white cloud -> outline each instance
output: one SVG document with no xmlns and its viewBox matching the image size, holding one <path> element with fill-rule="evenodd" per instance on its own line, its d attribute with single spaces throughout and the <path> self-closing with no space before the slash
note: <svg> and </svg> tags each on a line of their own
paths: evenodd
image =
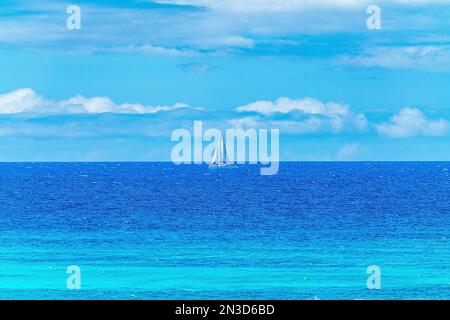
<svg viewBox="0 0 450 320">
<path fill-rule="evenodd" d="M 365 114 L 353 112 L 348 105 L 332 102 L 325 103 L 312 98 L 294 99 L 280 98 L 273 102 L 262 100 L 236 108 L 237 113 L 243 116 L 225 116 L 215 119 L 209 118 L 205 120 L 216 121 L 217 127 L 228 126 L 242 128 L 279 128 L 283 134 L 306 134 L 325 133 L 362 132 L 369 128 Z M 108 97 L 85 97 L 77 95 L 66 100 L 54 101 L 45 99 L 30 88 L 24 88 L 0 95 L 0 115 L 23 114 L 42 114 L 46 115 L 95 114 L 111 113 L 116 114 L 154 114 L 164 112 L 170 117 L 167 112 L 186 108 L 200 110 L 181 103 L 168 106 L 150 106 L 138 103 L 126 103 L 118 104 Z M 380 135 L 393 138 L 402 138 L 420 136 L 428 137 L 439 136 L 444 136 L 450 132 L 450 123 L 444 119 L 428 119 L 419 109 L 405 108 L 385 122 L 373 126 Z M 40 127 L 37 123 L 33 124 L 23 123 L 20 128 L 13 124 L 0 130 L 0 136 L 11 136 L 18 130 L 23 133 L 34 132 L 43 135 L 51 135 L 60 128 Z M 348 145 L 337 153 L 336 159 L 350 158 L 353 152 L 360 151 L 355 145 Z M 138 130 L 138 134 L 151 135 L 155 128 L 148 128 L 143 125 Z M 97 128 L 93 125 L 88 129 L 95 134 L 102 134 L 108 130 Z M 133 132 L 134 128 L 127 128 L 125 132 Z M 189 120 L 180 117 L 180 121 Z"/>
<path fill-rule="evenodd" d="M 63 101 L 54 101 L 46 100 L 41 97 L 33 90 L 29 88 L 15 90 L 12 92 L 0 95 L 0 114 L 34 113 L 53 114 L 94 114 L 105 113 L 128 114 L 151 114 L 166 111 L 171 111 L 190 107 L 186 104 L 178 103 L 172 106 L 148 106 L 136 103 L 132 104 L 128 103 L 121 104 L 117 104 L 108 97 L 98 97 L 86 98 L 80 95 L 75 96 Z"/>
<path fill-rule="evenodd" d="M 285 134 L 300 134 L 323 133 L 361 132 L 368 128 L 368 120 L 364 114 L 352 112 L 349 106 L 333 102 L 325 103 L 312 98 L 294 100 L 287 98 L 280 98 L 275 101 L 259 101 L 236 108 L 239 113 L 256 113 L 256 115 L 247 116 L 231 120 L 230 125 L 243 128 L 259 127 L 278 128 Z M 398 114 L 391 117 L 390 121 L 373 125 L 380 135 L 393 138 L 401 138 L 418 136 L 431 137 L 445 136 L 450 130 L 450 123 L 444 119 L 428 119 L 419 109 L 405 108 Z M 339 151 L 335 157 L 339 159 L 350 158 L 351 153 L 362 150 L 352 143 Z"/>
<path fill-rule="evenodd" d="M 449 131 L 449 123 L 446 119 L 431 120 L 427 119 L 423 113 L 419 109 L 409 108 L 403 108 L 399 114 L 392 116 L 389 122 L 380 124 L 376 126 L 379 134 L 393 138 L 403 138 L 419 136 L 445 136 Z"/>
<path fill-rule="evenodd" d="M 330 102 L 325 104 L 318 100 L 308 97 L 301 99 L 291 99 L 284 97 L 280 97 L 275 102 L 262 100 L 236 108 L 238 112 L 253 112 L 260 113 L 267 116 L 278 113 L 284 114 L 296 111 L 311 115 L 326 115 L 328 116 L 341 114 L 345 114 L 349 112 L 349 107 L 346 105 Z"/>
<path fill-rule="evenodd" d="M 47 106 L 49 103 L 35 93 L 32 89 L 24 88 L 0 95 L 0 114 L 4 114 L 26 112 L 31 111 L 34 109 Z"/>
<path fill-rule="evenodd" d="M 343 104 L 332 102 L 324 103 L 318 100 L 311 98 L 306 98 L 294 100 L 284 97 L 277 99 L 275 102 L 262 100 L 246 105 L 237 108 L 236 111 L 241 112 L 250 112 L 260 114 L 266 117 L 270 117 L 280 115 L 293 114 L 293 118 L 287 120 L 265 119 L 272 126 L 282 126 L 286 131 L 291 132 L 303 133 L 314 132 L 328 131 L 336 133 L 351 130 L 361 131 L 367 128 L 367 119 L 364 114 L 352 112 L 348 106 Z M 296 119 L 299 115 L 301 119 Z"/>
<path fill-rule="evenodd" d="M 163 111 L 171 111 L 184 108 L 188 108 L 188 105 L 179 103 L 172 106 L 147 106 L 140 104 L 131 104 L 127 103 L 119 105 L 115 103 L 108 97 L 98 97 L 88 98 L 78 95 L 60 103 L 61 109 L 63 110 L 67 110 L 71 113 L 107 113 L 130 114 L 148 114 L 157 113 Z"/>
</svg>

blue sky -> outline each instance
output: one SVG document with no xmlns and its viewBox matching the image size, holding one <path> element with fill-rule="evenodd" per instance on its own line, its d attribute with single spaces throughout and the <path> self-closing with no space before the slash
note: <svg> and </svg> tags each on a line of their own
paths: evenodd
<svg viewBox="0 0 450 320">
<path fill-rule="evenodd" d="M 95 1 L 40 1 L 3 0 L 0 16 L 0 161 L 149 161 L 170 160 L 171 132 L 178 128 L 191 128 L 194 120 L 203 120 L 208 127 L 227 128 L 279 128 L 281 136 L 280 154 L 283 160 L 450 160 L 450 1 L 421 1 L 291 0 L 239 1 L 235 0 Z M 367 6 L 375 3 L 381 8 L 382 30 L 369 30 L 366 25 Z M 81 8 L 81 30 L 68 30 L 66 8 L 73 3 Z"/>
</svg>

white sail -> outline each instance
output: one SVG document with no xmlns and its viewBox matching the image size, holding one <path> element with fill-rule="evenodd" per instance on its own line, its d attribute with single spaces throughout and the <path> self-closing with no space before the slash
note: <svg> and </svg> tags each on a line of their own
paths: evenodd
<svg viewBox="0 0 450 320">
<path fill-rule="evenodd" d="M 228 163 L 225 145 L 223 139 L 224 138 L 221 138 L 216 146 L 211 164 L 209 164 L 213 166 L 216 165 L 223 165 Z"/>
</svg>

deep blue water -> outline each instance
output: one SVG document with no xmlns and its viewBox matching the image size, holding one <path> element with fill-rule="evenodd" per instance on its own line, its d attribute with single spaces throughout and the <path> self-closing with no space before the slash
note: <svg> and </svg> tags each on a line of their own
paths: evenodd
<svg viewBox="0 0 450 320">
<path fill-rule="evenodd" d="M 265 299 L 450 299 L 450 163 L 281 163 L 279 175 L 260 176 L 258 167 L 249 165 L 227 170 L 211 170 L 204 166 L 177 166 L 166 163 L 0 163 L 0 298 L 163 299 Z M 81 269 L 82 290 L 72 291 L 66 288 L 66 267 L 77 264 Z M 382 290 L 368 290 L 366 268 L 373 263 L 381 268 Z"/>
</svg>

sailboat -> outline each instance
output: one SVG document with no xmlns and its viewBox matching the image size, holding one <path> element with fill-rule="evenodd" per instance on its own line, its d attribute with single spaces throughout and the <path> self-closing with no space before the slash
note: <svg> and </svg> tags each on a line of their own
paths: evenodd
<svg viewBox="0 0 450 320">
<path fill-rule="evenodd" d="M 214 153 L 213 158 L 209 166 L 213 168 L 218 167 L 233 167 L 232 163 L 228 162 L 228 161 L 225 144 L 222 137 L 221 137 L 217 145 L 216 145 Z"/>
</svg>

